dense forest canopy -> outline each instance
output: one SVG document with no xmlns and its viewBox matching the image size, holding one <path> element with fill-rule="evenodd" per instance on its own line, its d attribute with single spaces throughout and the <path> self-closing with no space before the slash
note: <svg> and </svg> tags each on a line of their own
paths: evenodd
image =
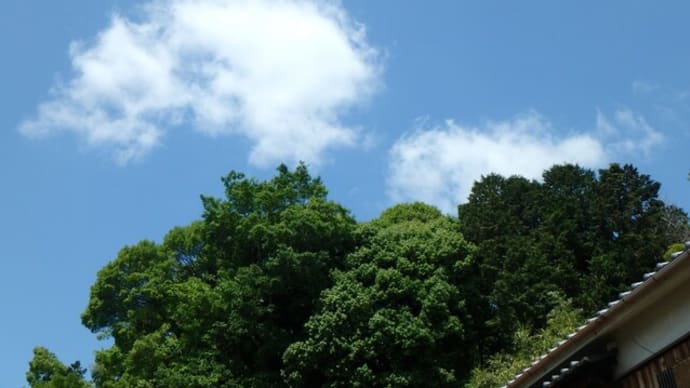
<svg viewBox="0 0 690 388">
<path fill-rule="evenodd" d="M 542 182 L 491 174 L 476 182 L 467 202 L 459 206 L 457 216 L 444 215 L 432 206 L 416 203 L 395 205 L 370 222 L 356 222 L 347 209 L 328 199 L 326 187 L 301 164 L 292 171 L 281 165 L 272 180 L 258 181 L 233 171 L 223 178 L 225 199 L 202 196 L 203 212 L 201 219 L 186 226 L 173 228 L 160 243 L 145 241 L 126 247 L 99 272 L 81 321 L 97 335 L 113 339 L 110 347 L 97 351 L 90 381 L 78 361 L 66 367 L 46 348 L 36 347 L 26 378 L 32 387 L 241 387 L 457 386 L 488 387 L 502 384 L 505 378 L 559 338 L 628 284 L 650 269 L 670 245 L 690 236 L 687 214 L 680 208 L 664 204 L 658 197 L 660 184 L 630 165 L 613 164 L 597 172 L 574 165 L 557 165 L 544 172 Z"/>
</svg>

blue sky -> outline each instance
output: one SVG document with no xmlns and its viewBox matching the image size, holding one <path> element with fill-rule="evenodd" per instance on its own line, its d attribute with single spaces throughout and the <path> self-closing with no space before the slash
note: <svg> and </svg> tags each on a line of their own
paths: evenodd
<svg viewBox="0 0 690 388">
<path fill-rule="evenodd" d="M 222 195 L 220 177 L 233 168 L 263 179 L 271 176 L 277 163 L 304 160 L 325 180 L 333 198 L 352 210 L 359 220 L 371 219 L 396 201 L 425 200 L 449 212 L 466 197 L 473 180 L 492 171 L 536 177 L 553 163 L 574 162 L 597 169 L 611 162 L 630 162 L 662 183 L 662 200 L 690 209 L 687 150 L 690 143 L 690 26 L 687 22 L 690 6 L 686 2 L 598 1 L 559 2 L 346 0 L 335 2 L 279 1 L 65 1 L 7 0 L 0 5 L 0 43 L 5 50 L 0 66 L 0 179 L 0 240 L 3 269 L 0 273 L 0 377 L 0 386 L 21 387 L 33 345 L 45 345 L 67 363 L 77 359 L 89 366 L 93 351 L 102 345 L 79 322 L 97 271 L 124 246 L 146 238 L 158 241 L 172 226 L 187 224 L 200 216 L 199 194 Z"/>
</svg>

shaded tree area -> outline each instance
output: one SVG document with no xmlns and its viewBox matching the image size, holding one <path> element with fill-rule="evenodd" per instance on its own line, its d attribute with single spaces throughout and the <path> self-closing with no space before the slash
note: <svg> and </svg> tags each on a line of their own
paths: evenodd
<svg viewBox="0 0 690 388">
<path fill-rule="evenodd" d="M 473 265 L 478 276 L 482 302 L 472 307 L 485 324 L 481 327 L 483 340 L 481 352 L 484 357 L 514 346 L 513 335 L 522 324 L 537 329 L 545 326 L 548 312 L 556 306 L 553 291 L 573 300 L 574 306 L 590 314 L 615 297 L 618 292 L 639 279 L 659 261 L 669 245 L 687 236 L 688 216 L 676 206 L 667 206 L 658 198 L 659 184 L 630 165 L 613 164 L 597 173 L 574 165 L 555 166 L 544 172 L 542 183 L 519 177 L 486 176 L 474 185 L 467 203 L 459 206 L 459 218 L 462 234 L 477 247 Z"/>
<path fill-rule="evenodd" d="M 360 227 L 362 245 L 347 258 L 346 270 L 334 272 L 335 284 L 321 294 L 320 307 L 306 324 L 307 338 L 289 346 L 284 356 L 286 367 L 284 375 L 290 386 L 375 387 L 398 386 L 457 386 L 467 373 L 475 353 L 473 326 L 467 312 L 464 280 L 468 275 L 471 247 L 458 232 L 457 221 L 426 205 L 417 203 L 396 206 L 386 211 L 377 219 Z"/>
<path fill-rule="evenodd" d="M 570 300 L 564 298 L 558 293 L 551 293 L 551 297 L 555 307 L 547 314 L 545 327 L 535 331 L 530 326 L 521 325 L 513 334 L 513 350 L 509 352 L 501 352 L 491 355 L 486 362 L 472 370 L 469 381 L 465 386 L 469 388 L 488 388 L 504 386 L 506 382 L 511 380 L 536 358 L 544 354 L 556 343 L 575 330 L 582 322 L 584 318 L 580 309 L 575 308 Z"/>
<path fill-rule="evenodd" d="M 81 321 L 98 336 L 112 339 L 112 346 L 97 351 L 89 382 L 80 364 L 64 365 L 45 348 L 36 348 L 26 376 L 31 387 L 351 387 L 403 387 L 490 386 L 576 323 L 582 316 L 606 302 L 615 292 L 653 265 L 671 243 L 688 236 L 688 217 L 683 211 L 658 200 L 659 184 L 630 166 L 613 165 L 597 173 L 574 165 L 555 166 L 544 173 L 543 182 L 491 174 L 476 182 L 467 203 L 459 206 L 459 217 L 446 216 L 432 206 L 419 203 L 394 205 L 372 221 L 357 223 L 346 208 L 328 199 L 326 187 L 302 165 L 293 170 L 281 165 L 272 179 L 260 182 L 233 171 L 223 178 L 225 198 L 202 197 L 203 215 L 199 221 L 170 230 L 161 242 L 144 241 L 125 248 L 99 272 Z"/>
</svg>

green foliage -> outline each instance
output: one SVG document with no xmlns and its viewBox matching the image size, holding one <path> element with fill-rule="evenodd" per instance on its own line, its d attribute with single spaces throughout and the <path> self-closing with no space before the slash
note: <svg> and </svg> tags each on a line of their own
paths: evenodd
<svg viewBox="0 0 690 388">
<path fill-rule="evenodd" d="M 232 171 L 224 180 L 226 199 L 202 197 L 204 208 L 203 219 L 188 226 L 172 229 L 161 244 L 145 241 L 122 250 L 116 259 L 104 267 L 99 273 L 81 321 L 92 331 L 114 338 L 114 347 L 97 352 L 93 374 L 96 385 L 102 387 L 184 386 L 188 387 L 231 386 L 274 386 L 280 384 L 281 356 L 289 344 L 302 335 L 307 320 L 321 291 L 331 285 L 330 271 L 342 267 L 345 255 L 354 249 L 356 224 L 346 209 L 326 198 L 327 191 L 318 179 L 311 178 L 305 166 L 301 165 L 292 171 L 281 165 L 272 181 L 259 182 Z"/>
<path fill-rule="evenodd" d="M 566 299 L 557 293 L 548 293 L 549 297 L 553 298 L 555 307 L 548 313 L 546 326 L 533 334 L 528 326 L 520 326 L 515 332 L 513 337 L 514 350 L 510 352 L 503 352 L 492 355 L 485 364 L 472 370 L 470 380 L 465 386 L 469 388 L 493 388 L 500 387 L 519 373 L 534 360 L 544 353 L 558 342 L 574 331 L 583 321 L 582 311 L 573 307 L 572 302 Z"/>
<path fill-rule="evenodd" d="M 492 174 L 475 183 L 467 204 L 459 206 L 460 229 L 463 235 L 478 247 L 472 264 L 474 273 L 478 276 L 479 299 L 471 305 L 472 315 L 484 325 L 479 326 L 480 359 L 508 346 L 512 340 L 512 334 L 520 323 L 539 326 L 544 323 L 539 321 L 553 307 L 545 292 L 560 289 L 558 283 L 552 279 L 557 273 L 538 248 L 533 232 L 540 222 L 539 207 L 542 203 L 539 183 L 519 177 L 504 177 Z M 523 286 L 530 283 L 530 287 Z"/>
<path fill-rule="evenodd" d="M 83 378 L 87 369 L 82 368 L 79 361 L 74 362 L 70 366 L 66 366 L 59 361 L 55 354 L 42 347 L 36 347 L 33 351 L 33 357 L 29 364 L 29 370 L 26 374 L 26 380 L 32 388 L 88 388 L 93 386 Z"/>
<path fill-rule="evenodd" d="M 659 184 L 630 166 L 614 164 L 598 173 L 574 165 L 555 166 L 544 173 L 542 183 L 515 176 L 487 175 L 474 185 L 468 203 L 459 206 L 459 218 L 447 217 L 431 206 L 419 203 L 395 205 L 370 222 L 357 224 L 345 208 L 327 199 L 327 188 L 302 165 L 292 171 L 281 165 L 273 178 L 262 182 L 232 171 L 223 179 L 225 198 L 202 197 L 203 215 L 199 221 L 170 230 L 161 243 L 145 241 L 124 248 L 99 272 L 81 321 L 101 338 L 111 337 L 113 346 L 96 352 L 91 382 L 98 388 L 323 386 L 327 387 L 454 386 L 488 387 L 501 385 L 532 359 L 572 330 L 581 321 L 581 309 L 588 313 L 607 302 L 612 295 L 651 267 L 669 245 L 689 238 L 688 214 L 657 199 Z M 90 387 L 78 362 L 67 367 L 44 348 L 36 348 L 26 376 L 32 387 Z"/>
<path fill-rule="evenodd" d="M 649 271 L 661 257 L 667 246 L 673 242 L 668 240 L 668 234 L 660 228 L 665 206 L 663 202 L 658 199 L 659 183 L 654 181 L 647 175 L 640 174 L 633 166 L 612 164 L 608 169 L 600 171 L 598 184 L 595 190 L 595 208 L 594 227 L 597 232 L 597 239 L 593 241 L 595 248 L 589 264 L 589 273 L 582 278 L 579 302 L 588 312 L 592 312 L 611 299 L 631 282 L 639 279 L 643 273 Z"/>
<path fill-rule="evenodd" d="M 321 308 L 307 321 L 307 339 L 290 344 L 284 356 L 285 366 L 284 377 L 290 386 L 365 387 L 406 386 L 456 386 L 464 377 L 468 366 L 473 362 L 474 346 L 460 282 L 465 273 L 470 247 L 457 231 L 457 223 L 426 204 L 397 205 L 384 212 L 380 218 L 362 226 L 367 239 L 363 246 L 347 258 L 348 268 L 335 274 L 335 285 L 322 293 Z"/>
<path fill-rule="evenodd" d="M 682 243 L 676 243 L 669 246 L 663 256 L 665 260 L 670 260 L 672 255 L 673 254 L 677 252 L 681 252 L 685 250 L 686 248 L 684 244 Z"/>
<path fill-rule="evenodd" d="M 665 207 L 662 213 L 659 228 L 665 235 L 665 241 L 673 243 L 684 242 L 690 240 L 690 224 L 688 220 L 688 216 L 686 212 L 677 206 L 671 205 Z"/>
<path fill-rule="evenodd" d="M 546 296 L 552 291 L 558 291 L 573 299 L 576 306 L 590 313 L 606 303 L 631 282 L 637 280 L 661 258 L 666 247 L 687 231 L 688 217 L 681 209 L 665 205 L 658 197 L 659 184 L 629 165 L 612 164 L 609 168 L 600 170 L 597 177 L 592 171 L 573 165 L 555 166 L 544 173 L 543 183 L 531 182 L 519 177 L 487 176 L 475 184 L 467 203 L 458 207 L 462 234 L 477 246 L 473 266 L 480 277 L 479 286 L 483 297 L 470 309 L 484 324 L 480 329 L 482 357 L 510 347 L 514 339 L 510 336 L 522 325 L 539 328 L 544 326 L 547 314 L 553 307 L 553 300 Z"/>
</svg>

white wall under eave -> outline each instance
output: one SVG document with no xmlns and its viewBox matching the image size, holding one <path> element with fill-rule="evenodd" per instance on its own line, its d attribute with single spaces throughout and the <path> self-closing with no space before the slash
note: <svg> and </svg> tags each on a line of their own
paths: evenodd
<svg viewBox="0 0 690 388">
<path fill-rule="evenodd" d="M 614 373 L 616 380 L 641 365 L 650 358 L 690 332 L 690 281 L 684 281 L 663 293 L 662 297 L 614 331 L 612 335 L 618 347 L 617 366 Z"/>
</svg>

